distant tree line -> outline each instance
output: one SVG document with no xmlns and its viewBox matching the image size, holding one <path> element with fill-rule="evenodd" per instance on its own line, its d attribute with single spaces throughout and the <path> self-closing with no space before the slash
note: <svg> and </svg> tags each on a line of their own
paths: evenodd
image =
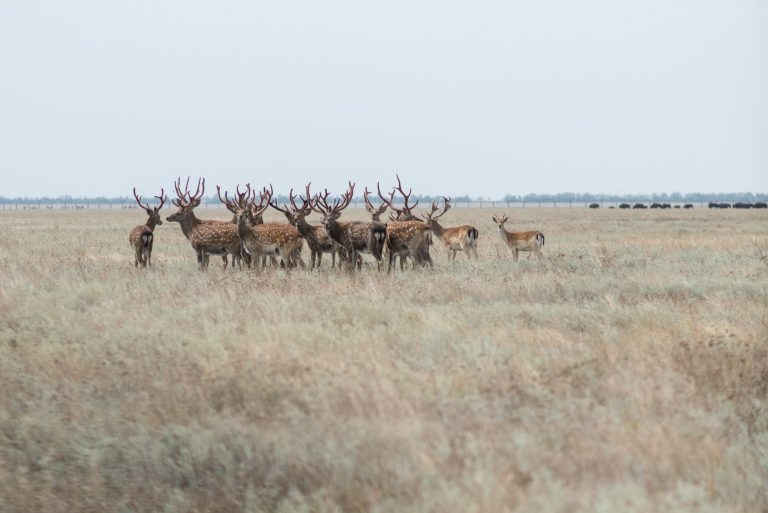
<svg viewBox="0 0 768 513">
<path fill-rule="evenodd" d="M 482 201 L 486 202 L 527 203 L 535 204 L 542 203 L 596 203 L 605 202 L 616 203 L 625 202 L 629 203 L 642 202 L 676 203 L 745 202 L 768 201 L 768 193 L 737 192 L 733 193 L 677 193 L 628 194 L 624 195 L 608 194 L 563 192 L 554 194 L 507 194 L 500 199 L 487 197 L 472 197 L 465 195 L 452 197 L 453 203 L 468 203 Z M 113 197 L 75 197 L 68 195 L 53 197 L 17 197 L 11 198 L 0 196 L 0 204 L 41 205 L 127 205 L 136 204 L 132 196 Z M 441 200 L 443 196 L 414 195 L 414 198 L 424 203 Z M 204 199 L 205 204 L 219 204 L 219 200 L 214 194 Z M 288 195 L 278 195 L 275 199 L 280 203 L 288 202 Z M 362 197 L 356 197 L 354 203 L 362 203 Z M 373 198 L 379 199 L 374 193 Z"/>
</svg>

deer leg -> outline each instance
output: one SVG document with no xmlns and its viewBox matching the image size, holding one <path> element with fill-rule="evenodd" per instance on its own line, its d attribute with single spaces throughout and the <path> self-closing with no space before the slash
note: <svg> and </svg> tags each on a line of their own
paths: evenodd
<svg viewBox="0 0 768 513">
<path fill-rule="evenodd" d="M 293 257 L 298 264 L 302 269 L 306 269 L 306 265 L 299 251 L 295 251 L 295 255 L 293 255 Z"/>
<path fill-rule="evenodd" d="M 514 261 L 517 262 L 519 258 L 519 251 L 516 247 L 514 250 Z"/>
</svg>

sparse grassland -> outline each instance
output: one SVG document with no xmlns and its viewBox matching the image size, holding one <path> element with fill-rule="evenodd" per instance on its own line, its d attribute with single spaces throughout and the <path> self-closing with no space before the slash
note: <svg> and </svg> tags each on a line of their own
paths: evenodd
<svg viewBox="0 0 768 513">
<path fill-rule="evenodd" d="M 768 510 L 768 215 L 762 211 L 636 211 L 573 209 L 512 209 L 508 230 L 540 229 L 546 234 L 545 257 L 513 263 L 490 220 L 491 210 L 455 208 L 444 224 L 473 223 L 480 231 L 478 262 L 459 255 L 454 265 L 435 241 L 435 270 L 387 274 L 369 268 L 358 274 L 331 272 L 222 272 L 220 258 L 212 258 L 209 273 L 198 272 L 193 251 L 174 222 L 156 228 L 152 269 L 135 270 L 127 232 L 145 219 L 142 211 L 0 212 L 0 512 L 371 511 L 375 512 L 634 511 L 764 511 Z M 200 217 L 230 218 L 224 210 L 202 211 Z M 358 210 L 345 213 L 345 218 L 365 216 Z"/>
</svg>

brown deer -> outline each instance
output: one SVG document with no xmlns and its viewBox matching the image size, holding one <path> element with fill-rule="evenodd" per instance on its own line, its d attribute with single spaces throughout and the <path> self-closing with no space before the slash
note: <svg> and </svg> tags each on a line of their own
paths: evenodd
<svg viewBox="0 0 768 513">
<path fill-rule="evenodd" d="M 170 222 L 179 222 L 183 233 L 187 237 L 196 253 L 199 266 L 201 270 L 207 270 L 209 255 L 222 255 L 225 270 L 227 266 L 227 255 L 232 255 L 233 266 L 240 263 L 241 247 L 236 225 L 229 222 L 212 220 L 200 220 L 194 213 L 194 209 L 200 204 L 205 188 L 205 178 L 199 179 L 195 195 L 189 193 L 189 178 L 183 192 L 180 187 L 181 180 L 180 178 L 174 183 L 177 196 L 172 202 L 179 210 L 166 218 Z"/>
<path fill-rule="evenodd" d="M 151 207 L 147 204 L 143 204 L 134 187 L 133 192 L 135 198 L 138 205 L 145 210 L 148 216 L 148 220 L 145 224 L 134 227 L 129 234 L 129 243 L 134 248 L 135 256 L 135 266 L 141 264 L 143 268 L 151 264 L 151 256 L 154 237 L 153 233 L 155 226 L 163 224 L 159 212 L 167 199 L 164 195 L 164 191 L 161 187 L 161 194 L 158 196 L 153 196 L 160 201 L 159 206 Z"/>
<path fill-rule="evenodd" d="M 324 193 L 316 194 L 311 204 L 313 210 L 323 215 L 323 223 L 329 236 L 344 248 L 346 255 L 346 260 L 352 270 L 356 267 L 361 268 L 360 253 L 370 253 L 377 261 L 379 268 L 382 260 L 382 250 L 384 246 L 386 237 L 386 225 L 379 222 L 372 222 L 368 223 L 359 221 L 345 222 L 338 221 L 342 211 L 349 205 L 353 197 L 355 185 L 349 182 L 349 187 L 347 192 L 331 204 L 327 203 L 329 194 L 326 189 Z"/>
<path fill-rule="evenodd" d="M 296 227 L 301 235 L 307 243 L 311 252 L 311 261 L 310 270 L 321 266 L 323 253 L 330 253 L 332 259 L 331 268 L 336 267 L 336 254 L 341 249 L 340 245 L 331 239 L 323 225 L 310 225 L 305 218 L 312 213 L 310 189 L 311 181 L 306 187 L 305 197 L 297 195 L 302 204 L 298 207 L 292 188 L 289 193 L 290 207 L 285 203 L 281 209 L 276 202 L 270 202 L 271 206 L 284 214 L 290 224 Z"/>
<path fill-rule="evenodd" d="M 264 212 L 264 198 L 266 197 L 267 189 L 263 188 L 260 202 L 248 203 L 248 207 L 253 211 L 258 212 L 250 217 L 250 222 L 252 226 L 264 223 L 262 214 L 260 212 Z M 216 185 L 217 191 L 219 199 L 233 215 L 231 223 L 237 226 L 238 222 L 237 214 L 235 209 L 230 207 L 230 203 L 221 196 L 220 186 Z M 251 268 L 251 258 L 249 254 L 241 251 L 241 259 L 245 262 L 247 267 Z M 261 260 L 261 265 L 263 269 L 267 266 L 268 255 L 262 255 Z M 237 189 L 238 200 L 244 201 L 243 197 L 246 193 L 240 193 L 238 184 Z M 270 261 L 272 265 L 277 265 L 277 261 L 274 256 L 270 256 Z M 269 197 L 272 194 L 270 185 L 270 190 Z M 258 265 L 257 261 L 254 265 Z M 250 192 L 250 185 L 248 189 Z"/>
<path fill-rule="evenodd" d="M 430 229 L 444 244 L 447 249 L 451 252 L 449 256 L 450 260 L 455 260 L 458 251 L 465 251 L 470 260 L 473 255 L 476 259 L 478 258 L 476 246 L 479 233 L 477 229 L 470 225 L 464 225 L 445 228 L 436 220 L 443 216 L 451 207 L 450 202 L 450 198 L 444 197 L 444 205 L 442 210 L 439 214 L 435 215 L 439 208 L 433 200 L 431 209 L 426 215 L 426 222 Z"/>
<path fill-rule="evenodd" d="M 411 188 L 407 194 L 403 189 L 399 178 L 396 174 L 398 183 L 387 199 L 382 193 L 377 182 L 377 190 L 382 203 L 387 205 L 393 211 L 390 215 L 390 221 L 387 225 L 387 234 L 386 245 L 388 256 L 388 274 L 392 269 L 396 257 L 400 256 L 400 266 L 403 271 L 406 258 L 410 257 L 414 260 L 414 264 L 434 266 L 429 251 L 430 240 L 429 235 L 429 229 L 424 222 L 411 212 L 418 205 L 418 201 L 412 205 L 408 204 L 413 190 Z M 395 207 L 393 203 L 395 191 L 399 191 L 403 198 L 404 204 L 402 208 Z"/>
<path fill-rule="evenodd" d="M 254 207 L 255 201 L 255 191 L 251 190 L 250 184 L 246 184 L 246 193 L 238 193 L 237 200 L 229 200 L 226 191 L 223 200 L 229 210 L 234 211 L 237 219 L 237 228 L 243 252 L 254 258 L 265 256 L 275 257 L 285 268 L 293 267 L 297 263 L 303 267 L 305 265 L 300 256 L 300 249 L 303 244 L 303 240 L 297 229 L 290 225 L 282 223 L 271 223 L 253 224 L 254 217 L 262 215 L 269 206 L 272 194 L 272 190 L 263 189 L 258 207 Z"/>
<path fill-rule="evenodd" d="M 509 232 L 504 228 L 504 224 L 509 220 L 505 214 L 498 217 L 492 216 L 493 221 L 498 225 L 499 232 L 505 244 L 514 253 L 514 261 L 518 261 L 518 255 L 520 251 L 529 251 L 529 257 L 535 253 L 538 258 L 542 258 L 541 248 L 543 247 L 545 240 L 544 234 L 538 231 L 516 232 Z"/>
</svg>

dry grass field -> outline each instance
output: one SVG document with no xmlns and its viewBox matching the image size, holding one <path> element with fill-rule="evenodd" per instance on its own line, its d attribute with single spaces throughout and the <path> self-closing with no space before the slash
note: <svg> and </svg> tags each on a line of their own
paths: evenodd
<svg viewBox="0 0 768 513">
<path fill-rule="evenodd" d="M 152 269 L 136 271 L 127 239 L 129 230 L 146 219 L 140 210 L 0 212 L 0 509 L 4 512 L 348 512 L 482 512 L 666 511 L 768 512 L 768 214 L 764 211 L 638 211 L 531 208 L 509 210 L 508 229 L 541 229 L 547 237 L 543 258 L 512 262 L 489 218 L 500 210 L 456 209 L 445 216 L 445 224 L 474 223 L 480 231 L 479 261 L 448 262 L 445 249 L 434 245 L 435 269 L 386 274 L 369 267 L 353 275 L 331 271 L 223 271 L 217 257 L 206 274 L 198 271 L 193 251 L 175 222 L 157 227 Z M 200 218 L 230 218 L 222 209 L 198 212 Z M 363 217 L 363 210 L 350 210 L 343 217 Z"/>
</svg>

